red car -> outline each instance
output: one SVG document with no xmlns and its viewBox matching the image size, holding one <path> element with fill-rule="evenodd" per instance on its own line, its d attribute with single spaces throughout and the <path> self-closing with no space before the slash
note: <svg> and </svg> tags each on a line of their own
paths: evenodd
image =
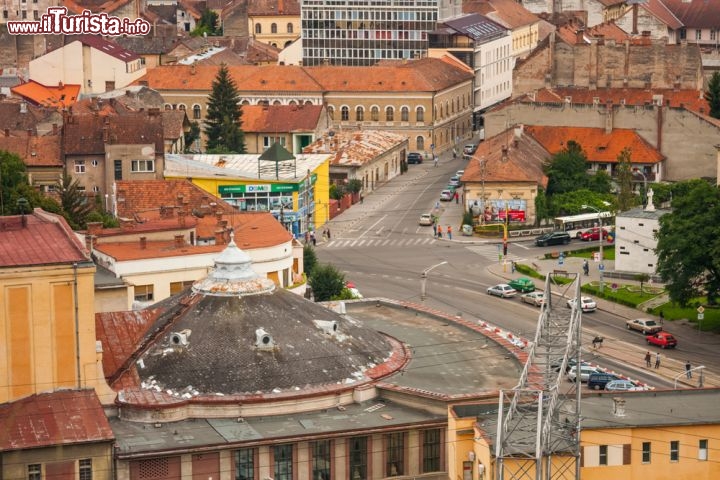
<svg viewBox="0 0 720 480">
<path fill-rule="evenodd" d="M 673 348 L 677 346 L 677 341 L 672 334 L 664 331 L 656 333 L 652 335 L 648 335 L 646 338 L 648 345 L 653 345 L 658 346 L 664 349 L 667 348 Z"/>
<path fill-rule="evenodd" d="M 580 240 L 585 241 L 599 241 L 599 231 L 600 231 L 599 227 L 594 227 L 594 228 L 584 231 L 578 234 Z M 603 228 L 602 233 L 603 239 L 607 238 L 609 231 Z"/>
</svg>

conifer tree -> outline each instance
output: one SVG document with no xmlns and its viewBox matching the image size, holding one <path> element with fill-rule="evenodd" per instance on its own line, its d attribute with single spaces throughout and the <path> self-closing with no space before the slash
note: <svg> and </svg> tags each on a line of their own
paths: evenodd
<svg viewBox="0 0 720 480">
<path fill-rule="evenodd" d="M 242 123 L 242 110 L 239 104 L 239 93 L 234 81 L 230 78 L 227 66 L 223 63 L 212 85 L 212 91 L 209 96 L 204 131 L 207 137 L 206 146 L 208 153 L 245 153 L 244 133 L 241 129 Z"/>
<path fill-rule="evenodd" d="M 714 72 L 708 83 L 708 88 L 705 94 L 705 99 L 708 101 L 710 109 L 709 115 L 714 118 L 720 118 L 720 72 Z"/>
</svg>

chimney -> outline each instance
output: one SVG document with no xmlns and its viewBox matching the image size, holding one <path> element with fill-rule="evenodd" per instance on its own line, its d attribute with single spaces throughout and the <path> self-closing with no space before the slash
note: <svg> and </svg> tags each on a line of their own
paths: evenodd
<svg viewBox="0 0 720 480">
<path fill-rule="evenodd" d="M 27 105 L 24 101 L 20 103 L 20 113 L 27 113 Z"/>
<path fill-rule="evenodd" d="M 107 126 L 103 126 L 102 131 L 102 136 L 103 142 L 107 143 L 109 139 L 109 130 Z"/>
<path fill-rule="evenodd" d="M 95 244 L 93 235 L 86 234 L 85 237 L 85 243 L 86 249 L 92 253 Z"/>
<path fill-rule="evenodd" d="M 614 123 L 613 118 L 614 110 L 611 99 L 608 103 L 605 114 L 605 134 L 611 134 L 614 127 Z"/>
<path fill-rule="evenodd" d="M 634 35 L 638 35 L 638 3 L 634 3 L 636 4 L 633 4 L 632 13 L 632 32 L 630 32 Z"/>
<path fill-rule="evenodd" d="M 175 248 L 182 248 L 185 246 L 184 235 L 180 234 L 174 236 L 174 244 Z"/>
<path fill-rule="evenodd" d="M 508 147 L 507 145 L 503 145 L 502 148 L 502 155 L 501 159 L 504 163 L 505 162 L 508 160 Z"/>
<path fill-rule="evenodd" d="M 52 126 L 52 133 L 53 135 L 57 135 L 58 133 L 58 125 L 57 123 L 53 123 Z"/>
<path fill-rule="evenodd" d="M 144 250 L 145 249 L 147 248 L 147 240 L 145 236 L 141 236 L 139 239 L 140 245 L 140 249 Z"/>
<path fill-rule="evenodd" d="M 196 73 L 196 66 L 194 62 L 191 66 L 190 74 L 193 75 L 197 74 Z"/>
<path fill-rule="evenodd" d="M 185 211 L 181 209 L 179 209 L 178 212 L 178 221 L 180 226 L 185 227 L 186 223 L 186 219 L 185 215 L 186 215 Z"/>
<path fill-rule="evenodd" d="M 225 243 L 224 238 L 224 232 L 222 229 L 218 229 L 214 231 L 215 240 L 215 244 L 218 245 L 222 245 Z"/>
<path fill-rule="evenodd" d="M 585 43 L 584 39 L 584 35 L 585 29 L 583 28 L 578 28 L 576 31 L 576 44 L 581 44 Z"/>
<path fill-rule="evenodd" d="M 88 222 L 87 225 L 87 235 L 91 236 L 96 235 L 98 235 L 103 229 L 103 223 L 101 222 Z"/>
<path fill-rule="evenodd" d="M 621 417 L 625 417 L 625 406 L 626 400 L 621 397 L 613 397 L 613 410 L 612 412 L 614 416 Z"/>
</svg>

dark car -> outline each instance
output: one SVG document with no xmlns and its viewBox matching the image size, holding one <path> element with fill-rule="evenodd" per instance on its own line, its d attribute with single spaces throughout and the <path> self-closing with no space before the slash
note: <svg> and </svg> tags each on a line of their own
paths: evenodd
<svg viewBox="0 0 720 480">
<path fill-rule="evenodd" d="M 558 231 L 554 231 L 542 235 L 536 238 L 535 243 L 538 246 L 561 245 L 566 245 L 570 243 L 571 239 L 570 235 L 566 232 Z"/>
<path fill-rule="evenodd" d="M 519 277 L 521 278 L 514 279 L 508 282 L 509 285 L 519 292 L 524 293 L 533 292 L 536 288 L 534 282 L 528 278 L 524 277 Z"/>
<path fill-rule="evenodd" d="M 420 164 L 423 162 L 422 155 L 416 152 L 412 152 L 407 154 L 407 164 Z"/>
<path fill-rule="evenodd" d="M 588 388 L 598 390 L 605 389 L 606 384 L 612 381 L 620 379 L 618 376 L 611 373 L 605 372 L 590 373 L 587 384 Z"/>
</svg>

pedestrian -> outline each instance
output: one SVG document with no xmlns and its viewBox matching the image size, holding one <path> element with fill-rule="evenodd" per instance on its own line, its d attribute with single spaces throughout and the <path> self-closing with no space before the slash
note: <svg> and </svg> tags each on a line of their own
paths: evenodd
<svg viewBox="0 0 720 480">
<path fill-rule="evenodd" d="M 315 245 L 316 247 L 316 237 L 314 231 L 311 231 L 310 234 L 311 241 L 314 247 Z"/>
<path fill-rule="evenodd" d="M 331 233 L 329 227 L 327 228 L 326 229 L 327 240 L 330 241 L 331 237 Z"/>
<path fill-rule="evenodd" d="M 583 262 L 583 266 L 582 266 L 585 277 L 589 275 L 589 264 L 586 258 Z"/>
<path fill-rule="evenodd" d="M 438 160 L 439 160 L 437 155 L 435 155 L 434 158 L 434 166 L 437 167 L 438 165 Z"/>
<path fill-rule="evenodd" d="M 364 202 L 364 198 L 362 194 L 360 194 L 360 203 L 363 204 Z"/>
<path fill-rule="evenodd" d="M 685 365 L 686 375 L 687 378 L 690 379 L 692 378 L 692 372 L 691 368 L 692 368 L 690 361 L 688 360 Z"/>
<path fill-rule="evenodd" d="M 442 227 L 439 225 L 438 224 L 437 231 L 437 236 L 438 238 L 442 238 Z"/>
<path fill-rule="evenodd" d="M 511 273 L 514 274 L 516 270 L 516 263 L 515 261 L 511 261 Z"/>
<path fill-rule="evenodd" d="M 447 231 L 448 239 L 451 240 L 452 240 L 452 229 L 451 225 L 448 225 L 447 227 Z"/>
<path fill-rule="evenodd" d="M 648 350 L 647 353 L 646 352 L 645 357 L 646 367 L 649 368 L 651 367 L 651 354 Z"/>
<path fill-rule="evenodd" d="M 437 235 L 437 229 L 438 227 L 437 222 L 434 221 L 433 224 L 433 232 L 435 238 Z"/>
<path fill-rule="evenodd" d="M 457 157 L 457 152 L 456 148 L 453 148 L 452 153 L 453 151 L 453 159 L 456 159 Z"/>
<path fill-rule="evenodd" d="M 662 310 L 659 313 L 659 320 L 661 327 L 664 323 L 664 314 Z"/>
<path fill-rule="evenodd" d="M 459 193 L 457 191 L 454 193 L 454 197 L 457 205 L 458 203 L 459 205 Z"/>
<path fill-rule="evenodd" d="M 661 356 L 659 352 L 657 353 L 656 354 L 655 365 L 655 369 L 659 369 L 661 362 Z"/>
</svg>

